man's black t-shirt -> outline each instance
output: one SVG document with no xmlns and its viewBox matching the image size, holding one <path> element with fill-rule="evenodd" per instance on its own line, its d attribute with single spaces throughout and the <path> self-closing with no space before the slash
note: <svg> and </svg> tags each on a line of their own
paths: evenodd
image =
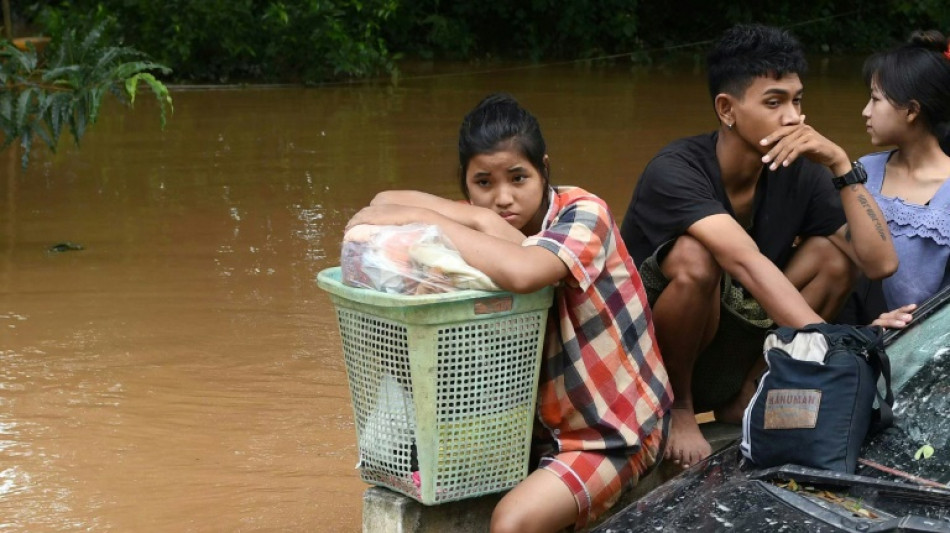
<svg viewBox="0 0 950 533">
<path fill-rule="evenodd" d="M 735 217 L 721 180 L 715 149 L 718 132 L 679 139 L 662 149 L 650 162 L 639 179 L 621 227 L 621 234 L 627 248 L 639 267 L 661 244 L 681 236 L 695 222 L 715 214 L 728 214 Z M 792 254 L 792 244 L 797 236 L 826 236 L 834 233 L 846 222 L 839 194 L 833 187 L 830 169 L 801 157 L 788 166 L 772 171 L 765 167 L 756 188 L 752 224 L 747 230 L 763 254 L 781 269 L 785 268 Z"/>
</svg>

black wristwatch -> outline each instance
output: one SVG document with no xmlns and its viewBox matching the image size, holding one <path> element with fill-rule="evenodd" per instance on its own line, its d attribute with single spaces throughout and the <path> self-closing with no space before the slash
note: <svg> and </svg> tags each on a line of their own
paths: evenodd
<svg viewBox="0 0 950 533">
<path fill-rule="evenodd" d="M 864 166 L 858 161 L 852 163 L 852 169 L 843 175 L 833 178 L 833 184 L 836 190 L 840 190 L 848 185 L 867 183 L 867 175 Z"/>
</svg>

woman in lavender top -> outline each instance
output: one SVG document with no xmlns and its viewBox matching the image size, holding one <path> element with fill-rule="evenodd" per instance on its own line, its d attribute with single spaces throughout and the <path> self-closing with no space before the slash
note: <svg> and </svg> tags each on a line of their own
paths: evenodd
<svg viewBox="0 0 950 533">
<path fill-rule="evenodd" d="M 907 44 L 872 56 L 865 63 L 864 76 L 871 92 L 870 100 L 862 112 L 871 141 L 876 146 L 897 146 L 891 150 L 869 154 L 860 159 L 868 174 L 867 189 L 872 192 L 887 221 L 900 262 L 897 272 L 881 283 L 885 309 L 874 310 L 873 315 L 885 310 L 874 323 L 887 327 L 903 327 L 908 323 L 913 309 L 944 286 L 950 284 L 950 150 L 950 49 L 947 37 L 936 31 L 914 32 Z"/>
</svg>

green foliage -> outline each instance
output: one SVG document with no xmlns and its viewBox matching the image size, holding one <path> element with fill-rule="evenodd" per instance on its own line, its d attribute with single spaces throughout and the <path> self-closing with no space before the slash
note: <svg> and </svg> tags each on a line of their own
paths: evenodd
<svg viewBox="0 0 950 533">
<path fill-rule="evenodd" d="M 733 24 L 755 22 L 787 28 L 801 40 L 806 50 L 811 53 L 867 53 L 883 49 L 904 41 L 914 29 L 937 29 L 947 33 L 950 29 L 950 10 L 946 10 L 946 0 L 822 0 L 757 3 L 747 2 L 719 3 L 702 0 L 681 0 L 676 2 L 643 2 L 639 11 L 640 20 L 650 22 L 640 26 L 640 38 L 651 48 L 657 50 L 689 43 L 696 43 L 699 49 L 705 50 L 711 40 Z"/>
<path fill-rule="evenodd" d="M 535 0 L 515 2 L 443 2 L 439 0 L 404 1 L 386 29 L 386 36 L 392 47 L 424 57 L 468 58 L 490 56 L 538 60 L 545 58 L 587 58 L 601 55 L 634 51 L 639 48 L 637 2 L 630 0 Z"/>
<path fill-rule="evenodd" d="M 941 30 L 945 34 L 950 32 L 950 12 L 946 0 L 897 0 L 892 3 L 892 9 L 910 22 L 910 24 L 919 29 L 929 29 L 933 28 Z"/>
<path fill-rule="evenodd" d="M 113 31 L 122 39 L 164 64 L 173 66 L 179 79 L 202 82 L 263 81 L 292 81 L 312 83 L 342 78 L 366 77 L 380 73 L 389 73 L 394 67 L 386 42 L 381 38 L 380 29 L 398 5 L 398 0 L 167 0 L 160 2 L 149 0 L 75 0 L 60 2 L 46 6 L 41 17 L 44 26 L 53 37 L 76 22 L 98 17 L 114 20 Z"/>
<path fill-rule="evenodd" d="M 102 101 L 107 91 L 129 106 L 133 104 L 140 83 L 144 83 L 159 101 L 161 127 L 166 123 L 166 109 L 172 109 L 172 100 L 165 85 L 154 77 L 153 72 L 170 73 L 169 69 L 148 59 L 145 55 L 131 48 L 103 45 L 103 28 L 100 24 L 83 36 L 74 30 L 68 30 L 49 48 L 48 53 L 40 54 L 31 45 L 24 51 L 5 41 L 0 41 L 0 84 L 4 89 L 0 95 L 0 129 L 3 133 L 2 150 L 19 140 L 22 150 L 22 165 L 26 167 L 34 140 L 38 138 L 54 152 L 65 127 L 78 145 L 87 128 L 96 123 Z"/>
<path fill-rule="evenodd" d="M 395 73 L 395 60 L 405 55 L 430 59 L 480 60 L 491 57 L 539 61 L 624 56 L 637 61 L 657 61 L 668 55 L 691 54 L 697 61 L 716 37 L 735 23 L 756 22 L 788 28 L 797 35 L 809 53 L 868 53 L 901 42 L 915 29 L 937 29 L 950 32 L 950 11 L 945 0 L 832 0 L 757 2 L 711 2 L 704 0 L 371 0 L 81 0 L 38 0 L 19 4 L 22 18 L 35 20 L 54 38 L 73 28 L 107 20 L 112 42 L 125 42 L 175 69 L 177 79 L 202 82 L 269 81 L 314 83 Z"/>
<path fill-rule="evenodd" d="M 939 29 L 945 33 L 950 31 L 950 11 L 945 0 L 827 0 L 771 2 L 710 2 L 706 0 L 532 0 L 484 2 L 466 1 L 417 0 L 402 2 L 384 31 L 390 48 L 425 58 L 475 59 L 488 56 L 537 60 L 580 59 L 629 53 L 632 59 L 649 59 L 648 53 L 658 56 L 703 52 L 726 29 L 734 24 L 756 22 L 790 29 L 811 53 L 869 53 L 905 40 L 913 29 Z"/>
</svg>

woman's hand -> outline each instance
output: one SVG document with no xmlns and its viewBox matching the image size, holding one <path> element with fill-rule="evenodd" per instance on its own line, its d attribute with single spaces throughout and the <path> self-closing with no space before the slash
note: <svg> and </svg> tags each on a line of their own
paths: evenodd
<svg viewBox="0 0 950 533">
<path fill-rule="evenodd" d="M 909 304 L 897 309 L 883 313 L 870 325 L 880 326 L 884 328 L 901 329 L 905 327 L 911 322 L 912 318 L 911 312 L 918 307 L 916 304 Z"/>
</svg>

